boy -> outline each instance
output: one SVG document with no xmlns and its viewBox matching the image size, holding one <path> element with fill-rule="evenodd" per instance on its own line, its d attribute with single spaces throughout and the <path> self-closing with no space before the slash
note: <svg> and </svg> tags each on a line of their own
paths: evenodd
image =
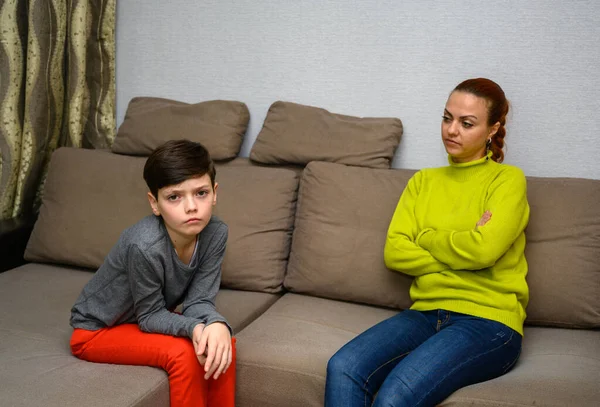
<svg viewBox="0 0 600 407">
<path fill-rule="evenodd" d="M 208 152 L 201 144 L 185 140 L 171 140 L 154 150 L 146 162 L 143 175 L 149 189 L 148 197 L 153 213 L 124 231 L 102 265 L 84 288 L 72 309 L 70 323 L 75 328 L 71 339 L 71 351 L 77 358 L 93 362 L 153 366 L 166 370 L 169 376 L 170 406 L 234 406 L 235 374 L 235 339 L 231 337 L 231 329 L 224 318 L 215 309 L 214 301 L 220 285 L 221 269 L 228 233 L 228 227 L 211 213 L 217 197 L 216 171 Z M 172 312 L 179 303 L 183 303 L 182 314 Z"/>
</svg>

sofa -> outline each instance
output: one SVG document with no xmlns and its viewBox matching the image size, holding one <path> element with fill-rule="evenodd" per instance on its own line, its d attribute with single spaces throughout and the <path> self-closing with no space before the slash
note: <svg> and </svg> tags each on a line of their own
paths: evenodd
<svg viewBox="0 0 600 407">
<path fill-rule="evenodd" d="M 169 405 L 167 374 L 157 368 L 88 363 L 70 355 L 70 308 L 123 229 L 151 212 L 145 196 L 147 190 L 141 175 L 147 153 L 162 137 L 195 138 L 204 143 L 217 161 L 218 199 L 214 214 L 228 223 L 230 232 L 216 308 L 229 320 L 237 339 L 237 407 L 292 406 L 323 406 L 327 360 L 344 344 L 369 327 L 411 306 L 408 292 L 412 278 L 384 267 L 383 250 L 387 228 L 401 192 L 415 170 L 389 168 L 403 128 L 398 118 L 356 118 L 287 102 L 273 103 L 248 159 L 237 156 L 249 118 L 246 105 L 230 102 L 208 107 L 154 98 L 133 99 L 111 150 L 60 148 L 53 153 L 43 191 L 42 204 L 32 232 L 19 235 L 26 243 L 22 264 L 0 273 L 0 406 L 121 406 L 160 407 Z M 521 357 L 513 370 L 500 378 L 463 388 L 444 401 L 441 406 L 600 406 L 600 180 L 527 177 L 531 218 L 526 232 L 530 295 Z"/>
</svg>

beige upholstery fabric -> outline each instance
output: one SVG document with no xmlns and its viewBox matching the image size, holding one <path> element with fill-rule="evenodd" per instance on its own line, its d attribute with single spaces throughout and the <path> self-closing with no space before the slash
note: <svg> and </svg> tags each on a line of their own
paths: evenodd
<svg viewBox="0 0 600 407">
<path fill-rule="evenodd" d="M 411 303 L 408 291 L 413 278 L 385 268 L 383 252 L 388 226 L 402 191 L 414 171 L 408 170 L 375 170 L 330 163 L 312 162 L 305 169 L 301 183 L 290 259 L 284 285 L 290 291 L 335 299 L 353 301 L 396 308 L 408 308 Z"/>
<path fill-rule="evenodd" d="M 62 148 L 53 155 L 40 214 L 27 246 L 26 259 L 30 261 L 58 263 L 91 268 L 99 267 L 123 230 L 151 212 L 146 196 L 147 188 L 142 176 L 145 158 L 119 155 L 104 151 Z M 240 164 L 243 168 L 230 163 L 217 167 L 218 198 L 214 213 L 222 218 L 229 226 L 229 238 L 223 266 L 222 284 L 227 287 L 268 292 L 276 292 L 281 290 L 289 252 L 299 177 L 298 173 L 290 170 Z"/>
<path fill-rule="evenodd" d="M 238 376 L 244 379 L 238 382 L 237 395 L 239 406 L 322 406 L 327 361 L 342 346 L 357 335 L 377 323 L 395 314 L 393 311 L 366 306 L 293 294 L 286 294 L 238 336 Z M 457 392 L 444 402 L 442 406 L 462 406 L 513 407 L 517 405 L 560 406 L 590 406 L 600 399 L 600 388 L 596 385 L 600 372 L 600 331 L 568 330 L 569 329 L 527 327 L 521 358 L 513 370 L 501 378 L 467 387 Z"/>
<path fill-rule="evenodd" d="M 277 294 L 273 294 L 257 292 L 225 289 L 221 289 L 218 293 L 216 300 L 216 307 L 219 313 L 223 315 L 234 331 L 234 335 L 241 331 L 264 312 L 281 297 Z"/>
<path fill-rule="evenodd" d="M 398 199 L 412 171 L 406 170 L 377 171 L 326 163 L 313 162 L 306 167 L 301 183 L 293 242 L 285 285 L 290 291 L 332 298 L 400 308 L 409 307 L 408 288 L 411 280 L 407 277 L 389 272 L 383 264 L 383 248 L 387 228 Z M 529 264 L 528 282 L 530 289 L 527 324 L 573 327 L 600 327 L 600 206 L 589 203 L 600 202 L 600 180 L 558 179 L 528 177 L 528 195 L 531 208 L 531 218 L 526 232 L 527 238 L 526 256 Z"/>
<path fill-rule="evenodd" d="M 83 287 L 94 273 L 84 270 L 31 263 L 0 274 L 0 355 L 2 362 L 0 366 L 0 406 L 103 406 L 169 407 L 169 389 L 167 376 L 162 370 L 153 368 L 91 363 L 79 360 L 70 354 L 69 343 L 72 329 L 69 325 L 70 309 Z M 217 308 L 231 324 L 237 333 L 278 299 L 279 295 L 238 291 L 221 290 L 217 297 Z"/>
<path fill-rule="evenodd" d="M 457 391 L 439 406 L 442 407 L 477 406 L 486 407 L 541 406 L 555 407 L 574 406 L 596 406 L 600 398 L 600 387 L 598 383 L 600 376 L 600 331 L 593 331 L 550 328 L 527 327 L 524 333 L 523 349 L 519 361 L 509 373 L 493 380 L 466 387 Z"/>
<path fill-rule="evenodd" d="M 58 263 L 91 268 L 98 268 L 123 231 L 151 212 L 146 195 L 148 190 L 142 176 L 145 158 L 124 156 L 113 154 L 107 151 L 66 148 L 60 148 L 53 154 L 45 186 L 43 201 L 38 218 L 26 249 L 25 258 L 30 261 Z"/>
<path fill-rule="evenodd" d="M 222 285 L 231 288 L 269 292 L 277 292 L 281 291 L 289 254 L 299 177 L 298 173 L 287 169 L 250 166 L 225 165 L 217 167 L 218 197 L 214 213 L 223 219 L 229 226 L 229 235 L 226 254 L 223 265 Z"/>
<path fill-rule="evenodd" d="M 255 161 L 268 164 L 306 164 L 311 161 L 324 161 L 375 168 L 389 168 L 396 149 L 400 141 L 403 129 L 401 121 L 396 118 L 361 118 L 331 113 L 324 109 L 287 102 L 277 101 L 271 105 L 262 128 L 251 150 L 250 158 Z"/>
<path fill-rule="evenodd" d="M 238 154 L 249 122 L 249 112 L 247 107 L 243 102 L 216 100 L 192 104 L 166 99 L 150 97 L 136 97 L 131 100 L 127 109 L 125 118 L 118 131 L 111 150 L 116 153 L 134 155 L 149 155 L 151 151 L 166 141 L 173 139 L 187 139 L 202 143 L 209 151 L 213 160 L 220 160 L 233 158 Z"/>
<path fill-rule="evenodd" d="M 93 275 L 91 271 L 83 269 L 34 263 L 30 263 L 1 274 L 0 301 L 0 318 L 1 326 L 11 327 L 38 336 L 44 336 L 50 332 L 59 331 L 70 335 L 69 321 L 71 308 L 83 287 Z M 220 289 L 216 299 L 216 308 L 227 320 L 236 333 L 240 331 L 277 301 L 282 295 L 247 291 Z M 15 307 L 29 317 L 24 319 L 22 314 L 14 312 Z"/>
<path fill-rule="evenodd" d="M 262 406 L 323 407 L 326 368 L 327 361 L 338 349 L 355 336 L 369 327 L 395 314 L 396 312 L 379 308 L 322 299 L 293 294 L 286 294 L 264 314 L 242 331 L 237 337 L 237 370 L 238 380 L 236 392 L 236 405 L 246 407 Z"/>
<path fill-rule="evenodd" d="M 527 309 L 528 317 L 526 322 L 530 324 L 570 327 L 600 327 L 600 180 L 547 178 L 528 177 L 528 196 L 531 212 L 529 225 L 526 231 L 527 240 L 526 255 L 529 267 L 529 273 L 527 279 L 530 289 L 530 302 Z"/>
<path fill-rule="evenodd" d="M 38 406 L 86 406 L 97 407 L 114 406 L 169 407 L 169 389 L 167 375 L 161 370 L 156 368 L 92 363 L 79 360 L 71 355 L 69 345 L 72 329 L 69 325 L 70 309 L 80 292 L 93 273 L 75 269 L 36 264 L 29 264 L 0 274 L 0 357 L 2 361 L 0 365 L 0 405 L 21 407 Z"/>
</svg>

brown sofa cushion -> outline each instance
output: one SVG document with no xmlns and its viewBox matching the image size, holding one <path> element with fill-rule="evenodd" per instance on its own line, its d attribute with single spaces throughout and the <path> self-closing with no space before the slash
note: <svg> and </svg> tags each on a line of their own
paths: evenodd
<svg viewBox="0 0 600 407">
<path fill-rule="evenodd" d="M 148 367 L 90 363 L 73 357 L 69 348 L 69 339 L 73 329 L 69 325 L 69 310 L 93 273 L 77 268 L 31 263 L 0 274 L 0 374 L 0 406 L 83 406 L 87 407 L 112 406 L 147 407 L 169 406 L 169 388 L 167 374 L 162 370 Z M 277 294 L 221 289 L 216 298 L 216 309 L 227 319 L 235 333 L 239 332 L 280 298 Z"/>
<path fill-rule="evenodd" d="M 219 183 L 218 198 L 214 213 L 223 219 L 229 226 L 229 235 L 226 254 L 223 265 L 223 286 L 240 289 L 268 292 L 281 292 L 290 248 L 299 178 L 299 174 L 289 169 L 277 168 L 265 168 L 248 164 L 242 165 L 240 159 L 236 165 L 217 166 L 217 179 Z"/>
<path fill-rule="evenodd" d="M 396 118 L 361 118 L 331 113 L 324 109 L 287 102 L 279 101 L 271 104 L 262 128 L 251 150 L 250 157 L 254 161 L 267 164 L 297 164 L 304 165 L 311 161 L 323 161 L 374 168 L 389 168 L 403 131 L 402 122 Z"/>
<path fill-rule="evenodd" d="M 232 328 L 236 335 L 262 314 L 280 298 L 281 294 L 274 294 L 259 292 L 237 290 L 225 289 L 219 289 L 215 302 L 216 309 L 227 321 Z"/>
<path fill-rule="evenodd" d="M 480 407 L 569 406 L 592 406 L 600 404 L 600 387 L 597 382 L 600 375 L 600 331 L 534 327 L 525 327 L 522 352 L 514 368 L 500 377 L 460 389 L 439 405 L 439 407 L 474 406 Z"/>
<path fill-rule="evenodd" d="M 370 170 L 317 162 L 308 164 L 301 182 L 296 223 L 285 286 L 292 291 L 333 298 L 386 306 L 404 308 L 410 305 L 408 294 L 409 278 L 387 270 L 383 263 L 383 248 L 387 227 L 398 199 L 412 172 L 407 170 Z M 527 239 L 526 254 L 529 270 L 527 278 L 530 292 L 526 323 L 533 325 L 556 326 L 578 328 L 600 327 L 600 215 L 600 180 L 560 179 L 528 177 L 528 196 L 531 209 L 531 217 L 526 233 Z"/>
<path fill-rule="evenodd" d="M 47 177 L 42 207 L 26 250 L 26 259 L 30 261 L 66 264 L 90 268 L 99 267 L 123 230 L 152 212 L 146 198 L 147 188 L 142 176 L 145 158 L 118 155 L 106 151 L 62 148 L 54 153 Z M 218 200 L 214 213 L 222 218 L 229 226 L 229 238 L 223 266 L 223 286 L 256 291 L 277 292 L 281 290 L 289 252 L 299 175 L 292 170 L 252 166 L 247 159 L 217 166 Z"/>
<path fill-rule="evenodd" d="M 410 170 L 377 170 L 320 162 L 310 162 L 305 170 L 301 182 L 291 253 L 284 284 L 287 289 L 294 292 L 396 308 L 406 308 L 410 306 L 409 288 L 413 278 L 397 272 L 392 272 L 384 265 L 383 252 L 387 230 L 400 195 L 414 171 Z"/>
<path fill-rule="evenodd" d="M 148 189 L 142 177 L 145 158 L 116 155 L 106 151 L 69 148 L 60 148 L 54 152 L 49 168 L 45 185 L 42 206 L 24 255 L 28 261 L 58 263 L 90 268 L 97 268 L 117 241 L 122 231 L 147 215 L 152 214 L 146 195 Z"/>
<path fill-rule="evenodd" d="M 557 178 L 542 178 L 528 177 L 528 198 L 531 210 L 530 221 L 526 230 L 527 244 L 525 253 L 529 267 L 527 279 L 530 289 L 530 302 L 527 308 L 528 316 L 526 322 L 530 324 L 570 327 L 600 327 L 600 204 L 600 180 Z"/>
<path fill-rule="evenodd" d="M 238 382 L 236 386 L 236 406 L 270 406 L 316 407 L 323 406 L 327 360 L 342 346 L 361 332 L 378 323 L 396 314 L 397 311 L 287 293 L 255 321 L 237 335 L 237 368 Z"/>
<path fill-rule="evenodd" d="M 209 151 L 213 160 L 221 160 L 233 158 L 238 155 L 249 120 L 249 112 L 247 107 L 243 102 L 216 100 L 192 104 L 160 98 L 148 97 L 136 97 L 131 100 L 128 106 L 124 120 L 119 129 L 112 147 L 113 152 L 122 154 L 147 156 L 158 146 L 171 139 L 187 139 L 202 143 Z"/>
<path fill-rule="evenodd" d="M 239 334 L 237 345 L 238 352 L 237 367 L 238 383 L 235 401 L 244 406 L 323 406 L 327 362 L 339 348 L 368 328 L 397 313 L 390 310 L 287 293 L 262 315 Z M 600 390 L 598 385 L 600 341 L 600 331 L 532 327 L 526 327 L 521 357 L 512 370 L 499 378 L 462 388 L 442 402 L 439 407 L 459 407 L 590 406 L 598 405 Z"/>
</svg>

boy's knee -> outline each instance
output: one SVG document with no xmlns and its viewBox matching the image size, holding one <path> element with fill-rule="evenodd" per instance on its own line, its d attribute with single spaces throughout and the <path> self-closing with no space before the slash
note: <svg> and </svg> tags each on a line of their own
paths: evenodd
<svg viewBox="0 0 600 407">
<path fill-rule="evenodd" d="M 192 360 L 197 361 L 197 358 L 194 347 L 191 341 L 185 338 L 180 337 L 176 337 L 172 342 L 167 352 L 168 358 L 173 361 L 183 361 Z"/>
</svg>

